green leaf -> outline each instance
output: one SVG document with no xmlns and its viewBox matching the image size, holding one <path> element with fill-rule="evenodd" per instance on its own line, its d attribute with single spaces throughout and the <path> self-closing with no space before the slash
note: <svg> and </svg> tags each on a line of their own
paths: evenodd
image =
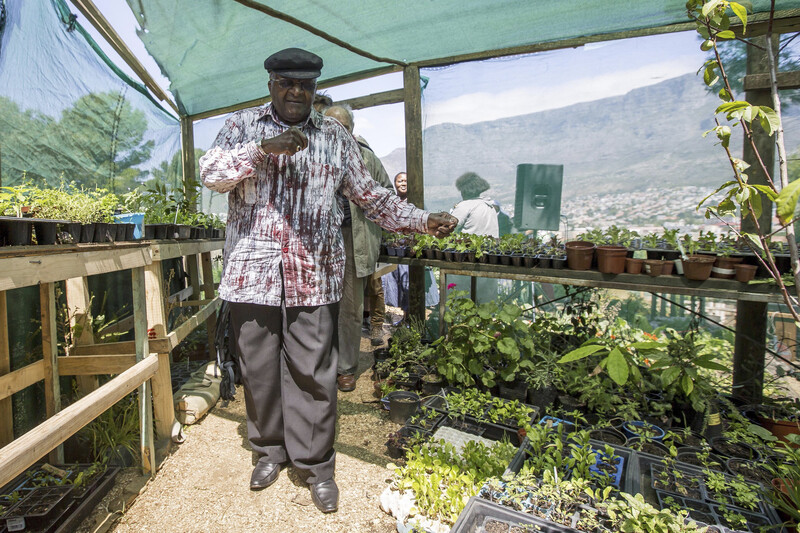
<svg viewBox="0 0 800 533">
<path fill-rule="evenodd" d="M 694 384 L 692 380 L 688 375 L 684 375 L 681 380 L 681 386 L 686 396 L 690 395 L 694 388 Z"/>
<path fill-rule="evenodd" d="M 703 17 L 708 17 L 710 13 L 716 9 L 720 4 L 723 0 L 711 0 L 711 1 L 703 5 L 701 12 Z"/>
<path fill-rule="evenodd" d="M 664 386 L 668 386 L 672 384 L 677 378 L 681 372 L 681 368 L 677 366 L 672 367 L 668 368 L 662 373 L 662 381 Z"/>
<path fill-rule="evenodd" d="M 767 196 L 770 201 L 774 201 L 778 194 L 769 186 L 765 185 L 754 184 L 749 186 L 758 189 L 762 193 Z"/>
<path fill-rule="evenodd" d="M 606 367 L 610 377 L 620 386 L 624 385 L 627 381 L 629 376 L 629 370 L 627 361 L 621 352 L 618 348 L 614 348 L 609 354 Z"/>
<path fill-rule="evenodd" d="M 780 119 L 777 113 L 769 107 L 761 106 L 758 115 L 761 127 L 768 135 L 772 135 L 773 132 L 780 127 Z"/>
<path fill-rule="evenodd" d="M 730 2 L 730 7 L 734 13 L 741 21 L 743 26 L 743 34 L 746 34 L 747 22 L 747 11 L 746 7 L 738 3 L 734 2 Z"/>
<path fill-rule="evenodd" d="M 703 78 L 704 76 L 704 83 L 708 86 L 712 86 L 718 81 L 719 77 L 715 73 L 715 69 L 717 68 L 717 64 L 715 63 L 710 64 L 705 68 Z"/>
<path fill-rule="evenodd" d="M 515 354 L 519 354 L 519 350 L 515 342 L 511 338 L 505 337 L 500 339 L 497 343 L 497 349 L 502 353 L 508 355 Z"/>
<path fill-rule="evenodd" d="M 749 201 L 754 213 L 755 217 L 758 218 L 761 216 L 762 210 L 762 206 L 761 197 L 757 189 L 748 186 L 749 194 Z"/>
<path fill-rule="evenodd" d="M 575 361 L 582 359 L 603 349 L 603 346 L 599 345 L 589 345 L 587 346 L 582 346 L 564 355 L 558 362 L 561 363 L 565 363 Z"/>
<path fill-rule="evenodd" d="M 713 41 L 708 39 L 701 44 L 701 50 L 703 51 L 707 51 L 713 48 Z"/>
<path fill-rule="evenodd" d="M 479 361 L 475 359 L 471 359 L 467 365 L 470 372 L 475 375 L 479 375 L 483 373 L 483 367 Z"/>
<path fill-rule="evenodd" d="M 790 183 L 782 189 L 775 200 L 777 214 L 782 224 L 787 224 L 792 220 L 800 194 L 800 180 L 797 180 Z"/>
<path fill-rule="evenodd" d="M 734 32 L 730 30 L 727 30 L 717 33 L 717 38 L 726 39 L 733 39 L 736 37 Z"/>
<path fill-rule="evenodd" d="M 647 350 L 658 349 L 664 346 L 661 342 L 653 341 L 641 341 L 639 342 L 635 342 L 630 345 L 630 347 L 635 348 L 639 350 Z"/>
<path fill-rule="evenodd" d="M 732 101 L 733 97 L 729 91 L 725 88 L 724 87 L 719 91 L 718 95 L 721 99 L 727 102 L 728 102 Z"/>
<path fill-rule="evenodd" d="M 749 103 L 745 101 L 733 101 L 721 104 L 716 108 L 715 114 L 724 113 L 728 114 L 730 116 L 732 113 L 744 110 L 751 107 Z"/>
</svg>

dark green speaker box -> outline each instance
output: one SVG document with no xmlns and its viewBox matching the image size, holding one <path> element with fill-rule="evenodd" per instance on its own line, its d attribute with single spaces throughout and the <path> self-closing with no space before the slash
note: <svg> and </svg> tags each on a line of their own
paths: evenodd
<svg viewBox="0 0 800 533">
<path fill-rule="evenodd" d="M 518 164 L 517 169 L 514 224 L 520 230 L 534 229 L 539 230 L 558 230 L 560 222 L 561 198 L 563 175 L 563 165 L 529 164 Z"/>
</svg>

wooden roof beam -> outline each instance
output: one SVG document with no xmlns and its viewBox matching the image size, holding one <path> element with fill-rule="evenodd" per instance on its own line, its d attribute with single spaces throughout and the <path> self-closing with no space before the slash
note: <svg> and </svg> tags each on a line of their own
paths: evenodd
<svg viewBox="0 0 800 533">
<path fill-rule="evenodd" d="M 164 101 L 180 116 L 180 113 L 176 105 L 160 87 L 145 68 L 131 51 L 91 0 L 71 0 L 73 3 L 139 77 L 145 85 L 159 100 Z"/>
</svg>

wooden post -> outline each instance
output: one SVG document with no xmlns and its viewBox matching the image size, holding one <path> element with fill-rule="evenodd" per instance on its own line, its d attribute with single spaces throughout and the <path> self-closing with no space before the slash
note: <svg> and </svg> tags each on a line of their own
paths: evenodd
<svg viewBox="0 0 800 533">
<path fill-rule="evenodd" d="M 200 260 L 202 272 L 202 283 L 204 298 L 208 300 L 215 298 L 215 292 L 213 274 L 213 266 L 210 252 L 205 252 L 200 255 Z M 214 345 L 216 333 L 216 314 L 214 314 L 206 320 L 209 355 L 212 359 L 216 357 Z"/>
<path fill-rule="evenodd" d="M 157 468 L 153 430 L 153 412 L 150 392 L 152 387 L 149 381 L 145 381 L 140 385 L 138 398 L 139 404 L 140 426 L 140 447 L 143 472 L 154 476 Z M 132 289 L 136 359 L 137 363 L 149 356 L 147 325 L 147 301 L 144 269 L 139 267 L 131 270 L 132 278 Z"/>
<path fill-rule="evenodd" d="M 58 367 L 58 346 L 55 295 L 55 283 L 41 283 L 40 287 L 40 310 L 44 372 L 44 385 L 46 417 L 50 418 L 61 410 L 60 399 L 60 385 Z M 49 460 L 56 464 L 64 464 L 63 446 L 58 446 L 49 452 Z"/>
<path fill-rule="evenodd" d="M 408 201 L 420 208 L 424 208 L 423 151 L 422 128 L 421 89 L 420 83 L 419 68 L 415 66 L 406 66 L 404 70 L 405 118 L 406 170 L 408 182 Z M 423 321 L 425 317 L 425 268 L 420 266 L 409 266 L 409 316 Z"/>
<path fill-rule="evenodd" d="M 192 198 L 197 194 L 196 185 L 196 177 L 193 132 L 193 120 L 187 116 L 181 116 L 180 121 L 181 129 L 182 151 L 182 161 L 183 189 L 186 198 Z M 196 212 L 197 206 L 195 201 L 190 207 L 191 211 Z"/>
<path fill-rule="evenodd" d="M 177 438 L 180 432 L 180 425 L 175 418 L 171 382 L 169 352 L 158 352 L 158 370 L 151 380 L 153 392 L 153 404 L 157 439 L 173 437 Z M 144 268 L 144 275 L 146 291 L 146 310 L 148 338 L 166 339 L 166 312 L 164 302 L 164 285 L 161 261 L 154 259 L 152 263 Z"/>
<path fill-rule="evenodd" d="M 198 256 L 195 254 L 191 255 L 185 256 L 185 267 L 189 277 L 189 284 L 192 288 L 192 300 L 200 300 L 200 289 L 201 289 L 199 281 L 198 264 Z"/>
<path fill-rule="evenodd" d="M 71 328 L 76 332 L 76 327 L 80 330 L 79 334 L 74 340 L 74 345 L 89 345 L 94 344 L 94 339 L 91 318 L 90 297 L 86 277 L 66 279 L 66 295 L 67 307 Z M 98 388 L 99 383 L 97 376 L 76 376 L 79 392 L 83 396 Z"/>
<path fill-rule="evenodd" d="M 0 291 L 0 376 L 10 373 L 11 368 L 10 353 L 8 335 L 8 327 L 6 297 L 6 291 Z M 14 440 L 13 422 L 12 397 L 0 399 L 0 449 Z"/>
<path fill-rule="evenodd" d="M 767 304 L 762 302 L 750 302 L 738 301 L 733 368 L 733 395 L 747 403 L 760 403 L 763 395 L 767 322 Z M 766 164 L 770 177 L 774 178 L 775 142 L 774 138 L 767 135 L 760 127 L 755 126 L 751 128 L 755 144 L 762 161 Z M 768 72 L 768 66 L 765 37 L 754 37 L 754 42 L 762 48 L 747 46 L 747 75 L 764 73 Z M 759 164 L 749 141 L 745 137 L 743 149 L 743 160 L 751 166 L 747 171 L 750 185 L 766 185 L 767 179 Z M 769 88 L 746 91 L 745 96 L 747 101 L 754 105 L 773 106 Z M 762 198 L 762 214 L 758 221 L 762 232 L 769 233 L 771 229 L 772 203 Z M 755 232 L 755 225 L 751 218 L 743 215 L 741 221 L 741 232 Z M 778 57 L 778 39 L 772 39 L 774 57 Z"/>
</svg>

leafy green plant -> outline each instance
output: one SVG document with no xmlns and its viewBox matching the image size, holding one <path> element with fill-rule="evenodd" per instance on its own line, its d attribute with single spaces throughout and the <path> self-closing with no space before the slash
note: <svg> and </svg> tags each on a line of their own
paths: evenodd
<svg viewBox="0 0 800 533">
<path fill-rule="evenodd" d="M 104 464 L 113 459 L 119 459 L 121 453 L 128 453 L 134 458 L 139 457 L 139 444 L 140 436 L 138 404 L 138 399 L 132 394 L 127 396 L 115 404 L 82 429 L 79 434 L 88 440 L 92 455 L 98 461 Z"/>
</svg>

